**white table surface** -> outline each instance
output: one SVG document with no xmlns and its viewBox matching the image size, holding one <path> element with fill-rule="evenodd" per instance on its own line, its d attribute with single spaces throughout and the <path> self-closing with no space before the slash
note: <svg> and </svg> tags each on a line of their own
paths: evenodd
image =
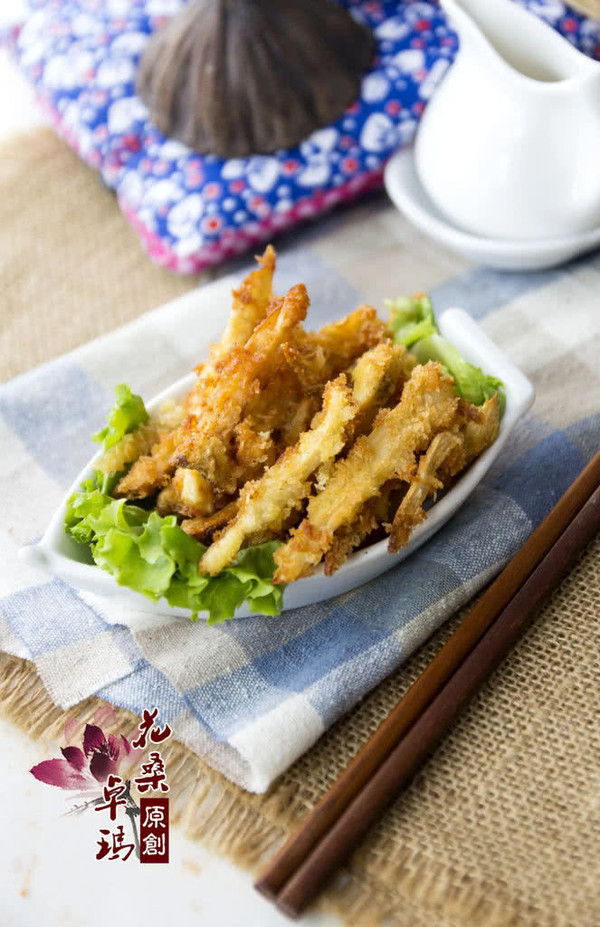
<svg viewBox="0 0 600 927">
<path fill-rule="evenodd" d="M 63 816 L 70 806 L 69 793 L 37 782 L 28 770 L 42 760 L 58 754 L 57 745 L 51 750 L 27 737 L 6 720 L 0 718 L 0 831 L 0 927 L 144 927 L 173 924 L 177 927 L 279 927 L 291 923 L 253 890 L 251 876 L 203 849 L 199 843 L 185 839 L 176 826 L 171 829 L 171 862 L 164 866 L 141 866 L 132 858 L 126 862 L 95 859 L 97 833 L 99 825 L 92 810 L 75 817 Z M 16 132 L 46 124 L 30 90 L 4 52 L 0 51 L 0 142 Z M 20 0 L 0 0 L 0 24 L 17 21 L 23 6 Z M 312 914 L 301 921 L 312 927 L 334 927 L 341 923 L 337 918 Z"/>
</svg>

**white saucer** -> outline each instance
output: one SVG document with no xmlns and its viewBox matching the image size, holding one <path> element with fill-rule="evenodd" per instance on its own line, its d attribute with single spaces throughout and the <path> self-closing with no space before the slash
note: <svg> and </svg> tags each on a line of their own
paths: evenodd
<svg viewBox="0 0 600 927">
<path fill-rule="evenodd" d="M 557 238 L 538 240 L 509 240 L 485 238 L 463 231 L 449 223 L 436 208 L 428 197 L 417 175 L 412 149 L 405 149 L 397 154 L 388 162 L 385 172 L 385 183 L 388 194 L 395 205 L 416 227 L 439 243 L 461 254 L 471 262 L 505 270 L 541 270 L 559 265 L 600 246 L 600 228 L 584 233 Z"/>
</svg>

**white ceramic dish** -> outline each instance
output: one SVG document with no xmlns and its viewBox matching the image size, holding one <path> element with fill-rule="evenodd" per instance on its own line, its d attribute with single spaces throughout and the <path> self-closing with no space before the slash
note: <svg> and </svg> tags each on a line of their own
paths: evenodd
<svg viewBox="0 0 600 927">
<path fill-rule="evenodd" d="M 474 263 L 501 269 L 535 271 L 557 266 L 600 246 L 600 227 L 590 231 L 564 237 L 539 240 L 510 240 L 487 238 L 466 232 L 448 222 L 430 200 L 417 175 L 412 149 L 405 149 L 389 160 L 385 172 L 385 183 L 388 194 L 395 205 L 416 227 L 437 242 L 462 255 Z"/>
<path fill-rule="evenodd" d="M 440 500 L 432 506 L 425 521 L 415 530 L 408 546 L 394 556 L 388 553 L 386 539 L 352 555 L 332 577 L 326 577 L 321 569 L 313 575 L 289 585 L 284 592 L 284 610 L 313 604 L 348 591 L 378 576 L 400 562 L 432 536 L 455 512 L 478 484 L 502 450 L 517 421 L 532 404 L 534 393 L 532 385 L 499 348 L 493 344 L 467 312 L 453 308 L 440 315 L 439 324 L 440 332 L 453 343 L 467 359 L 503 380 L 506 390 L 506 407 L 497 440 Z M 64 580 L 85 591 L 108 596 L 116 596 L 131 603 L 132 611 L 142 611 L 158 616 L 188 616 L 186 609 L 170 608 L 164 600 L 154 603 L 137 593 L 118 585 L 112 576 L 87 560 L 87 550 L 66 535 L 63 526 L 66 500 L 92 473 L 97 454 L 77 477 L 39 543 L 21 549 L 21 555 L 26 562 Z M 180 399 L 190 388 L 196 378 L 190 373 L 147 404 L 150 411 L 159 406 L 167 399 Z M 244 606 L 235 617 L 246 617 L 249 613 Z"/>
</svg>

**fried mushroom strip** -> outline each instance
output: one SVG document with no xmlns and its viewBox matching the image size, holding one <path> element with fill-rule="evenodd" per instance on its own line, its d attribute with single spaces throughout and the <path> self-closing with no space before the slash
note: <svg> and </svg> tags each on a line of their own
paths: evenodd
<svg viewBox="0 0 600 927">
<path fill-rule="evenodd" d="M 276 256 L 274 250 L 270 244 L 261 257 L 255 257 L 260 267 L 248 275 L 238 289 L 233 291 L 233 305 L 231 314 L 220 341 L 211 352 L 211 361 L 215 364 L 225 355 L 230 348 L 244 345 L 250 337 L 257 325 L 261 323 L 266 316 L 273 297 L 272 285 Z"/>
<path fill-rule="evenodd" d="M 271 312 L 256 328 L 243 347 L 232 348 L 219 366 L 217 378 L 211 389 L 205 388 L 201 415 L 188 415 L 183 424 L 167 435 L 152 448 L 151 456 L 141 456 L 117 486 L 117 494 L 131 498 L 145 498 L 166 485 L 177 466 L 197 469 L 211 482 L 224 492 L 234 492 L 239 478 L 239 472 L 228 452 L 228 446 L 235 428 L 249 399 L 259 388 L 259 375 L 268 376 L 273 364 L 273 359 L 282 343 L 291 336 L 296 325 L 305 317 L 309 302 L 305 287 L 301 284 L 292 288 L 284 298 L 276 301 Z"/>
<path fill-rule="evenodd" d="M 210 515 L 215 511 L 215 498 L 212 486 L 198 471 L 182 468 L 177 468 L 171 483 L 160 492 L 157 499 L 156 507 L 159 514 L 164 515 L 175 513 L 189 517 L 197 516 L 202 517 Z"/>
<path fill-rule="evenodd" d="M 465 457 L 464 466 L 468 465 L 496 440 L 499 430 L 500 416 L 498 395 L 497 393 L 480 407 L 474 406 L 463 400 L 459 401 L 459 413 L 465 418 L 465 423 L 461 430 L 463 440 Z"/>
<path fill-rule="evenodd" d="M 388 520 L 392 497 L 397 491 L 398 481 L 391 481 L 383 487 L 380 495 L 369 500 L 364 505 L 352 523 L 337 530 L 334 536 L 333 541 L 324 558 L 324 571 L 327 576 L 332 575 L 345 561 L 352 551 L 359 547 L 375 530 Z"/>
<path fill-rule="evenodd" d="M 237 515 L 219 538 L 208 549 L 200 562 L 200 571 L 215 576 L 233 560 L 247 538 L 259 534 L 267 529 L 272 532 L 280 529 L 292 511 L 299 506 L 310 490 L 309 478 L 321 464 L 337 455 L 344 445 L 347 426 L 357 410 L 344 376 L 342 373 L 337 379 L 329 383 L 325 390 L 322 410 L 313 420 L 311 429 L 301 435 L 296 445 L 287 449 L 259 480 L 244 487 Z"/>
<path fill-rule="evenodd" d="M 232 292 L 233 300 L 232 310 L 226 327 L 219 342 L 213 345 L 207 362 L 197 366 L 198 380 L 186 398 L 186 407 L 188 412 L 199 415 L 203 406 L 205 393 L 216 381 L 218 376 L 217 367 L 231 349 L 245 344 L 256 327 L 266 316 L 273 298 L 272 285 L 276 257 L 274 249 L 269 245 L 262 256 L 256 258 L 260 268 L 250 273 L 243 281 L 240 287 Z"/>
<path fill-rule="evenodd" d="M 403 345 L 395 345 L 388 341 L 384 341 L 364 353 L 356 362 L 351 371 L 353 390 L 353 396 L 359 407 L 359 412 L 353 427 L 354 434 L 364 433 L 369 431 L 379 410 L 387 404 L 400 385 L 408 380 L 417 362 Z"/>
<path fill-rule="evenodd" d="M 426 515 L 423 505 L 428 497 L 434 494 L 445 485 L 438 475 L 439 468 L 449 455 L 457 452 L 461 448 L 462 440 L 458 434 L 447 431 L 435 435 L 425 454 L 421 456 L 417 472 L 395 514 L 391 528 L 388 548 L 391 554 L 397 552 L 408 543 L 413 529 L 425 519 Z"/>
<path fill-rule="evenodd" d="M 181 524 L 182 529 L 188 534 L 203 542 L 210 542 L 215 532 L 224 528 L 236 515 L 239 505 L 239 498 L 228 503 L 222 508 L 211 515 L 206 517 L 199 516 L 194 518 L 184 519 Z"/>
<path fill-rule="evenodd" d="M 345 458 L 338 460 L 323 491 L 310 499 L 306 518 L 292 533 L 291 539 L 275 552 L 276 570 L 274 581 L 282 584 L 296 580 L 317 564 L 332 544 L 335 532 L 344 526 L 352 524 L 365 502 L 378 495 L 384 483 L 393 478 L 410 481 L 416 469 L 415 455 L 426 449 L 435 434 L 452 426 L 456 418 L 457 400 L 452 379 L 444 374 L 440 364 L 431 362 L 426 365 L 416 367 L 404 388 L 400 402 L 392 410 L 379 412 L 370 434 L 358 438 Z"/>
<path fill-rule="evenodd" d="M 399 383 L 403 383 L 410 376 L 410 372 L 415 365 L 404 346 L 394 345 L 388 341 L 384 341 L 362 354 L 350 370 L 352 385 L 352 394 L 357 406 L 357 412 L 348 431 L 347 445 L 358 435 L 370 431 L 374 420 L 380 409 L 385 406 L 398 389 Z M 317 491 L 322 491 L 333 469 L 334 461 L 330 461 L 318 470 L 316 485 Z"/>
<path fill-rule="evenodd" d="M 426 515 L 423 506 L 427 498 L 445 486 L 495 441 L 499 428 L 499 405 L 497 393 L 480 408 L 460 399 L 458 403 L 459 424 L 455 431 L 439 433 L 432 441 L 426 453 L 420 458 L 418 470 L 396 512 L 390 531 L 389 551 L 396 552 L 406 545 L 414 528 L 423 521 Z"/>
<path fill-rule="evenodd" d="M 376 310 L 369 306 L 362 306 L 339 321 L 327 325 L 315 332 L 306 332 L 300 329 L 296 332 L 295 338 L 283 347 L 287 362 L 297 375 L 305 395 L 321 394 L 325 383 L 347 369 L 363 353 L 383 341 L 389 339 L 389 334 L 385 325 L 377 316 Z"/>
<path fill-rule="evenodd" d="M 97 469 L 106 474 L 117 473 L 136 460 L 143 454 L 147 454 L 160 437 L 161 433 L 160 427 L 156 422 L 150 421 L 138 427 L 132 432 L 126 434 L 100 458 L 96 465 Z"/>
<path fill-rule="evenodd" d="M 206 466 L 205 453 L 208 438 L 215 436 L 227 444 L 235 427 L 240 421 L 251 396 L 259 391 L 261 378 L 268 379 L 269 375 L 277 365 L 277 356 L 282 343 L 289 339 L 300 322 L 305 318 L 309 303 L 306 287 L 300 284 L 291 288 L 283 299 L 277 300 L 272 311 L 255 329 L 245 345 L 231 350 L 218 370 L 218 379 L 208 396 L 201 416 L 190 418 L 184 427 L 186 434 L 177 449 L 177 462 L 203 470 Z"/>
<path fill-rule="evenodd" d="M 162 436 L 157 443 L 152 446 L 150 455 L 143 455 L 137 458 L 128 473 L 121 479 L 114 492 L 114 496 L 124 496 L 131 499 L 145 498 L 153 494 L 168 483 L 174 468 L 173 455 L 179 440 L 180 427 Z"/>
<path fill-rule="evenodd" d="M 285 357 L 281 354 L 277 365 L 267 380 L 262 379 L 260 392 L 250 398 L 244 414 L 244 422 L 257 432 L 270 432 L 279 452 L 286 446 L 295 443 L 300 434 L 308 427 L 312 418 L 321 406 L 320 395 L 305 396 L 298 378 L 286 363 Z"/>
</svg>

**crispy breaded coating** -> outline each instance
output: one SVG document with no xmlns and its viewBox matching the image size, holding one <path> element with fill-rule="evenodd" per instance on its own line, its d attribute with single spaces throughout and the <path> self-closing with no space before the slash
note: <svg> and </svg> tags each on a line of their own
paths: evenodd
<svg viewBox="0 0 600 927">
<path fill-rule="evenodd" d="M 464 466 L 468 465 L 497 439 L 500 422 L 500 406 L 497 392 L 480 407 L 474 406 L 462 400 L 459 401 L 459 412 L 464 415 L 465 406 L 469 406 L 469 414 L 465 416 L 465 426 L 461 429 L 465 451 L 465 461 Z"/>
<path fill-rule="evenodd" d="M 226 526 L 236 515 L 239 505 L 239 498 L 236 498 L 210 516 L 184 519 L 181 524 L 182 529 L 188 534 L 205 543 L 210 543 L 215 533 Z"/>
<path fill-rule="evenodd" d="M 156 507 L 160 515 L 177 514 L 189 517 L 207 517 L 215 512 L 215 495 L 212 485 L 197 471 L 178 467 L 171 482 L 159 494 L 157 498 Z"/>
<path fill-rule="evenodd" d="M 244 421 L 257 432 L 269 432 L 279 452 L 291 443 L 295 443 L 300 433 L 308 427 L 313 416 L 320 407 L 321 395 L 305 396 L 297 377 L 287 364 L 282 352 L 279 364 L 266 381 L 261 383 L 260 392 L 250 398 L 245 410 Z"/>
<path fill-rule="evenodd" d="M 132 432 L 126 434 L 98 460 L 95 467 L 105 474 L 117 473 L 122 470 L 129 464 L 135 461 L 143 454 L 147 454 L 160 437 L 161 429 L 156 422 L 150 421 L 140 426 Z"/>
<path fill-rule="evenodd" d="M 488 447 L 495 441 L 498 434 L 500 422 L 499 402 L 498 395 L 495 394 L 481 406 L 476 406 L 459 397 L 457 410 L 458 420 L 457 430 L 462 439 L 460 445 L 452 450 L 441 463 L 439 470 L 439 476 L 445 487 L 453 481 L 454 477 L 468 466 Z"/>
<path fill-rule="evenodd" d="M 395 345 L 388 341 L 384 341 L 362 354 L 351 369 L 351 377 L 353 389 L 353 396 L 359 407 L 359 413 L 353 426 L 353 433 L 357 435 L 369 431 L 379 410 L 387 405 L 394 394 L 409 378 L 416 364 L 414 357 L 408 353 L 404 345 Z"/>
<path fill-rule="evenodd" d="M 257 431 L 245 418 L 234 428 L 235 452 L 236 460 L 240 470 L 240 482 L 245 482 L 254 479 L 261 474 L 266 468 L 274 463 L 278 455 L 278 450 L 270 431 Z"/>
<path fill-rule="evenodd" d="M 233 307 L 228 323 L 219 342 L 211 352 L 211 360 L 214 365 L 233 347 L 241 346 L 245 344 L 258 324 L 263 321 L 266 316 L 273 297 L 272 284 L 276 260 L 276 253 L 270 244 L 261 257 L 255 257 L 260 267 L 248 275 L 238 289 L 233 291 Z"/>
<path fill-rule="evenodd" d="M 345 370 L 354 360 L 367 350 L 384 340 L 390 340 L 390 333 L 385 323 L 379 318 L 375 309 L 368 305 L 362 305 L 340 320 L 329 324 L 317 331 L 308 333 L 313 343 L 323 349 L 329 364 L 341 370 Z"/>
<path fill-rule="evenodd" d="M 305 317 L 309 302 L 305 287 L 301 284 L 289 290 L 285 298 L 277 300 L 268 316 L 257 326 L 244 346 L 231 349 L 218 367 L 216 380 L 209 390 L 205 383 L 200 416 L 189 414 L 182 424 L 153 447 L 151 455 L 139 457 L 117 488 L 117 494 L 131 498 L 142 498 L 152 495 L 167 484 L 176 467 L 181 466 L 197 469 L 223 492 L 233 492 L 237 488 L 240 473 L 235 461 L 229 454 L 229 445 L 234 427 L 238 424 L 249 398 L 260 390 L 259 375 L 268 376 L 273 364 L 273 357 L 283 341 L 288 339 L 296 326 Z"/>
<path fill-rule="evenodd" d="M 157 413 L 151 415 L 151 421 L 155 421 L 161 429 L 174 429 L 182 423 L 186 415 L 186 409 L 182 403 L 178 403 L 173 400 L 166 400 L 161 405 Z"/>
<path fill-rule="evenodd" d="M 496 394 L 481 407 L 475 406 L 460 398 L 457 406 L 458 422 L 455 431 L 440 433 L 433 439 L 427 451 L 420 459 L 417 473 L 396 512 L 390 531 L 389 551 L 396 552 L 408 543 L 413 529 L 425 519 L 426 515 L 423 505 L 429 496 L 433 496 L 463 470 L 496 440 L 499 428 L 499 406 L 498 395 Z"/>
<path fill-rule="evenodd" d="M 359 435 L 370 431 L 374 420 L 380 409 L 385 406 L 398 389 L 399 383 L 404 384 L 415 364 L 405 360 L 406 350 L 404 346 L 394 345 L 387 340 L 363 353 L 350 370 L 352 385 L 352 394 L 357 406 L 357 412 L 348 431 L 348 445 Z M 330 460 L 318 470 L 315 489 L 319 492 L 323 490 L 334 466 L 334 461 Z"/>
<path fill-rule="evenodd" d="M 319 562 L 332 543 L 335 531 L 353 522 L 365 502 L 379 493 L 383 484 L 393 478 L 410 481 L 416 469 L 415 454 L 426 449 L 433 436 L 440 431 L 449 429 L 456 420 L 457 400 L 452 379 L 443 373 L 441 364 L 431 362 L 415 368 L 403 391 L 401 400 L 392 410 L 379 412 L 370 434 L 357 438 L 346 457 L 337 461 L 324 490 L 309 500 L 307 515 L 288 542 L 276 551 L 275 558 L 278 567 L 274 579 L 275 583 L 288 583 L 302 576 Z"/>
<path fill-rule="evenodd" d="M 283 342 L 290 338 L 295 328 L 305 317 L 309 303 L 305 285 L 299 284 L 289 290 L 284 298 L 276 301 L 274 307 L 267 317 L 258 325 L 243 347 L 233 348 L 226 356 L 218 371 L 219 376 L 208 396 L 200 417 L 190 417 L 184 426 L 185 435 L 177 448 L 176 461 L 182 465 L 201 468 L 205 466 L 205 451 L 207 438 L 218 435 L 224 443 L 229 440 L 234 428 L 241 419 L 250 398 L 260 390 L 260 377 L 268 378 L 276 363 L 278 350 Z"/>
<path fill-rule="evenodd" d="M 389 481 L 382 489 L 380 495 L 367 501 L 351 524 L 343 527 L 336 531 L 331 545 L 325 554 L 324 563 L 324 571 L 327 576 L 332 575 L 345 561 L 352 551 L 359 547 L 374 531 L 389 519 L 390 508 L 393 495 L 397 492 L 398 481 Z"/>
<path fill-rule="evenodd" d="M 420 458 L 417 472 L 396 512 L 390 529 L 389 552 L 395 553 L 408 543 L 413 529 L 425 519 L 426 515 L 423 505 L 429 496 L 434 496 L 444 485 L 438 474 L 439 468 L 449 455 L 460 450 L 463 440 L 459 434 L 447 431 L 436 434 L 426 452 Z"/>
<path fill-rule="evenodd" d="M 231 563 L 247 538 L 267 529 L 272 532 L 279 530 L 292 511 L 299 506 L 310 490 L 309 478 L 323 462 L 336 456 L 344 445 L 347 426 L 356 412 L 356 407 L 347 384 L 345 375 L 341 375 L 326 386 L 322 410 L 313 420 L 311 429 L 301 435 L 296 445 L 286 450 L 273 466 L 269 468 L 257 482 L 246 485 L 242 491 L 239 512 L 223 533 L 205 553 L 200 563 L 201 572 L 215 575 Z"/>
<path fill-rule="evenodd" d="M 167 484 L 174 469 L 173 455 L 178 442 L 180 429 L 179 428 L 161 437 L 151 450 L 151 455 L 143 455 L 136 460 L 129 471 L 120 481 L 115 490 L 114 496 L 124 496 L 131 499 L 144 498 L 152 495 Z"/>
<path fill-rule="evenodd" d="M 232 310 L 226 327 L 219 342 L 211 347 L 208 361 L 196 368 L 198 378 L 195 385 L 186 398 L 186 409 L 191 414 L 200 415 L 206 396 L 206 391 L 214 385 L 218 378 L 217 367 L 231 349 L 245 344 L 258 324 L 263 321 L 268 313 L 273 298 L 272 285 L 276 257 L 274 249 L 269 245 L 261 257 L 255 257 L 260 267 L 251 272 L 243 281 L 240 287 L 232 292 L 233 300 Z"/>
<path fill-rule="evenodd" d="M 389 334 L 384 323 L 378 318 L 374 307 L 362 306 L 341 320 L 327 325 L 317 331 L 306 332 L 300 328 L 296 331 L 294 339 L 282 347 L 289 365 L 297 375 L 304 394 L 309 395 L 322 392 L 325 383 L 347 369 L 352 363 L 366 351 L 383 341 L 389 340 Z"/>
</svg>

